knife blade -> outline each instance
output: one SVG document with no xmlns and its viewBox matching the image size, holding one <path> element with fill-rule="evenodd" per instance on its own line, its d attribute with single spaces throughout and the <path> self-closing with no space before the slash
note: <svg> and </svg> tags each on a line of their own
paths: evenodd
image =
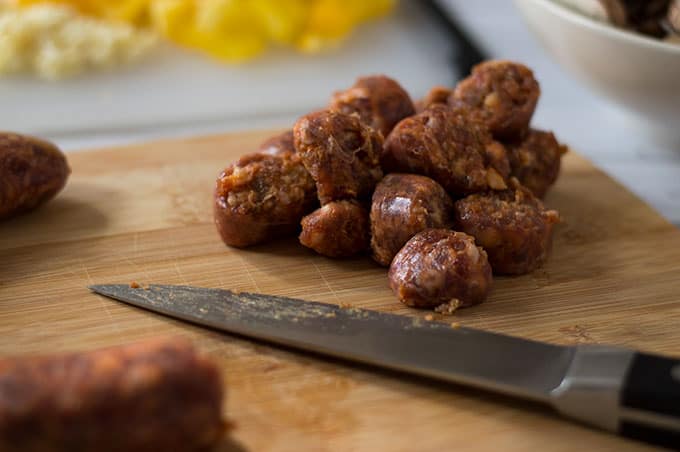
<svg viewBox="0 0 680 452">
<path fill-rule="evenodd" d="M 680 361 L 609 346 L 560 346 L 464 327 L 357 308 L 351 308 L 284 297 L 226 290 L 183 286 L 153 285 L 146 289 L 120 285 L 97 285 L 89 287 L 94 292 L 150 311 L 215 329 L 303 350 L 455 383 L 462 384 L 548 404 L 572 419 L 634 438 L 671 447 L 680 447 Z"/>
</svg>

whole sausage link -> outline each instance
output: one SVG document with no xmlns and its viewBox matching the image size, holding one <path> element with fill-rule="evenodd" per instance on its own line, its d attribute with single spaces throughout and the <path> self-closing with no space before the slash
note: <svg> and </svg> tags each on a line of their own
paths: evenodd
<svg viewBox="0 0 680 452">
<path fill-rule="evenodd" d="M 53 144 L 32 137 L 9 133 L 0 133 L 0 220 L 35 208 L 53 198 L 65 185 L 71 170 L 63 153 Z"/>
<path fill-rule="evenodd" d="M 22 451 L 96 451 L 100 452 L 117 451 L 136 452 L 149 451 L 196 451 L 216 443 L 225 431 L 221 410 L 223 394 L 222 379 L 215 365 L 197 355 L 189 342 L 177 339 L 156 339 L 135 344 L 83 353 L 73 353 L 56 356 L 8 358 L 0 359 L 0 450 L 7 452 Z"/>
</svg>

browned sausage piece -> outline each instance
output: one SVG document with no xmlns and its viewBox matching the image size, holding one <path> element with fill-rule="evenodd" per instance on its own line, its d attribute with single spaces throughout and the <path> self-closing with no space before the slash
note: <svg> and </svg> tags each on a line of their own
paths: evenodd
<svg viewBox="0 0 680 452">
<path fill-rule="evenodd" d="M 448 228 L 452 225 L 453 215 L 453 202 L 443 188 L 436 181 L 424 176 L 409 174 L 392 173 L 386 176 L 376 187 L 373 197 L 370 215 L 371 229 L 371 246 L 374 260 L 383 266 L 389 266 L 393 258 L 409 239 L 422 230 L 429 228 Z"/>
<path fill-rule="evenodd" d="M 491 138 L 484 126 L 471 120 L 465 115 L 457 113 L 446 105 L 434 104 L 421 113 L 403 120 L 397 125 L 385 142 L 382 163 L 386 172 L 400 172 L 421 174 L 432 178 L 444 187 L 450 195 L 455 197 L 489 189 L 503 189 L 507 188 L 502 176 L 494 167 L 490 165 L 487 147 L 491 142 Z"/>
<path fill-rule="evenodd" d="M 299 238 L 301 244 L 323 255 L 336 258 L 353 256 L 368 249 L 370 237 L 368 213 L 357 201 L 342 200 L 329 203 L 320 208 L 303 218 L 302 223 L 302 231 Z"/>
<path fill-rule="evenodd" d="M 228 245 L 239 247 L 245 247 L 283 236 L 295 234 L 299 229 L 299 223 L 302 217 L 317 205 L 314 182 L 296 154 L 284 153 L 278 155 L 256 154 L 247 155 L 225 169 L 217 180 L 214 201 L 214 217 L 217 228 L 224 242 Z"/>
<path fill-rule="evenodd" d="M 498 187 L 503 185 L 508 186 L 505 182 L 511 175 L 511 168 L 508 151 L 502 143 L 494 140 L 491 140 L 485 144 L 485 152 L 489 166 L 495 169 L 504 182 L 498 182 L 498 181 L 489 184 L 491 188 Z M 495 176 L 494 174 L 489 177 Z"/>
<path fill-rule="evenodd" d="M 424 97 L 415 103 L 416 108 L 416 112 L 419 113 L 423 111 L 430 106 L 438 103 L 443 104 L 447 104 L 448 100 L 453 91 L 452 89 L 442 86 L 433 86 Z"/>
<path fill-rule="evenodd" d="M 476 238 L 477 243 L 487 251 L 490 263 L 495 274 L 526 274 L 538 268 L 547 260 L 551 248 L 553 228 L 559 221 L 559 213 L 554 210 L 546 210 L 542 202 L 527 189 L 519 184 L 513 177 L 510 181 L 511 186 L 508 190 L 474 194 L 455 202 L 456 227 Z"/>
<path fill-rule="evenodd" d="M 513 175 L 526 187 L 532 191 L 538 198 L 543 198 L 550 186 L 554 184 L 558 177 L 560 169 L 562 155 L 567 152 L 567 147 L 560 144 L 556 139 L 553 133 L 532 129 L 521 141 L 508 143 L 507 148 Z"/>
<path fill-rule="evenodd" d="M 376 184 L 383 176 L 380 164 L 380 156 L 382 149 L 382 136 L 370 127 L 362 123 L 357 115 L 348 115 L 337 111 L 323 110 L 301 117 L 294 126 L 295 146 L 304 164 L 316 183 L 319 199 L 322 205 L 335 200 L 362 198 L 370 196 Z"/>
<path fill-rule="evenodd" d="M 487 260 L 486 252 L 480 247 L 476 246 L 474 238 L 464 233 L 443 229 L 427 229 L 412 237 L 395 257 L 391 264 L 388 276 L 390 287 L 399 300 L 409 306 L 423 308 L 433 308 L 449 303 L 459 307 L 465 307 L 484 302 L 490 290 L 492 281 L 492 271 Z"/>
<path fill-rule="evenodd" d="M 540 95 L 540 88 L 530 69 L 523 65 L 508 61 L 492 60 L 479 64 L 473 68 L 472 74 L 458 84 L 449 100 L 449 104 L 455 108 L 461 104 L 470 108 L 476 119 L 486 124 L 493 135 L 499 139 L 511 139 L 519 137 L 527 130 Z"/>
<path fill-rule="evenodd" d="M 7 218 L 17 214 L 31 210 L 54 197 L 65 185 L 70 173 L 70 169 L 65 156 L 55 145 L 32 137 L 9 133 L 0 132 L 0 219 Z"/>
<path fill-rule="evenodd" d="M 221 374 L 214 364 L 197 355 L 190 343 L 177 339 L 156 339 L 135 344 L 89 352 L 40 357 L 0 358 L 0 450 L 5 452 L 80 451 L 116 452 L 197 451 L 215 444 L 226 431 L 221 415 L 223 391 Z"/>
<path fill-rule="evenodd" d="M 331 101 L 329 108 L 348 114 L 357 113 L 363 122 L 381 132 L 385 138 L 398 122 L 404 118 L 415 114 L 415 107 L 409 95 L 395 80 L 383 75 L 360 77 L 351 88 L 334 94 Z"/>
<path fill-rule="evenodd" d="M 287 153 L 295 153 L 294 141 L 292 129 L 278 135 L 271 137 L 260 145 L 259 152 L 264 154 L 275 155 Z"/>
</svg>

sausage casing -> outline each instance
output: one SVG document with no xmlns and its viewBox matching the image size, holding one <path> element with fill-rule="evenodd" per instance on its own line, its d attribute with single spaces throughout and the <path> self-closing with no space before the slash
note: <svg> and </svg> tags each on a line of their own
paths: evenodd
<svg viewBox="0 0 680 452">
<path fill-rule="evenodd" d="M 416 108 L 416 112 L 419 113 L 423 111 L 430 106 L 437 103 L 444 104 L 448 104 L 448 99 L 451 95 L 453 91 L 452 89 L 442 86 L 433 86 L 426 94 L 422 99 L 418 100 L 415 104 Z"/>
<path fill-rule="evenodd" d="M 264 141 L 260 146 L 258 152 L 271 155 L 279 155 L 287 153 L 295 153 L 294 141 L 292 129 L 271 137 Z"/>
<path fill-rule="evenodd" d="M 373 196 L 370 214 L 371 228 L 371 242 L 372 254 L 375 261 L 384 266 L 388 266 L 396 254 L 413 235 L 427 228 L 447 228 L 452 225 L 453 215 L 453 202 L 443 188 L 435 181 L 425 176 L 409 174 L 392 173 L 387 175 L 377 186 Z"/>
</svg>

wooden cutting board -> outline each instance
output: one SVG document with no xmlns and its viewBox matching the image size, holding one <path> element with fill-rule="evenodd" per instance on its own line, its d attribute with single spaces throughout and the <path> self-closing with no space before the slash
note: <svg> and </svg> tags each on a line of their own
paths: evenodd
<svg viewBox="0 0 680 452">
<path fill-rule="evenodd" d="M 181 323 L 92 295 L 85 286 L 97 283 L 161 283 L 219 287 L 276 294 L 424 317 L 428 313 L 404 308 L 387 289 L 386 271 L 365 258 L 332 261 L 304 249 L 293 239 L 246 250 L 229 249 L 222 244 L 212 223 L 211 193 L 215 177 L 228 162 L 253 149 L 268 133 L 247 133 L 183 141 L 161 142 L 126 148 L 69 154 L 73 174 L 65 192 L 43 209 L 0 225 L 0 355 L 87 349 L 168 334 L 186 335 L 222 366 L 229 395 L 223 407 L 237 428 L 221 450 L 278 451 L 486 451 L 570 451 L 576 449 L 619 451 L 646 450 L 645 446 L 561 420 L 544 408 L 476 391 L 305 356 Z M 612 343 L 680 357 L 680 232 L 643 203 L 573 152 L 564 160 L 564 172 L 545 203 L 560 210 L 565 221 L 557 230 L 552 258 L 545 268 L 523 277 L 496 279 L 494 291 L 487 303 L 440 320 L 556 343 Z"/>
</svg>

